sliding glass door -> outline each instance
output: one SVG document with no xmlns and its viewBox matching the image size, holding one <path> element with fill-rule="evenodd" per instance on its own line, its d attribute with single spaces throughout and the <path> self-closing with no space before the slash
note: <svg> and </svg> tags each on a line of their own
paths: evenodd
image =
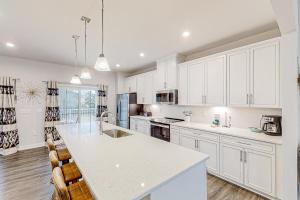
<svg viewBox="0 0 300 200">
<path fill-rule="evenodd" d="M 83 88 L 85 87 L 80 88 L 64 86 L 59 87 L 59 89 L 60 94 L 59 97 L 61 120 L 64 123 L 81 123 L 94 121 L 96 118 L 96 90 L 92 88 Z"/>
</svg>

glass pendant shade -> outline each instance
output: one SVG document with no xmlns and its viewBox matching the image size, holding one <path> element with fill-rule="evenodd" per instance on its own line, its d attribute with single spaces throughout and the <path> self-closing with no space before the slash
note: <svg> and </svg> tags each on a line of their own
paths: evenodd
<svg viewBox="0 0 300 200">
<path fill-rule="evenodd" d="M 81 84 L 81 81 L 78 75 L 74 75 L 71 80 L 70 83 L 73 84 Z"/>
<path fill-rule="evenodd" d="M 84 68 L 81 72 L 80 78 L 83 79 L 91 79 L 91 77 L 90 70 L 88 68 Z"/>
<path fill-rule="evenodd" d="M 96 63 L 94 67 L 97 71 L 110 71 L 110 68 L 107 60 L 104 56 L 104 54 L 100 54 L 98 58 L 97 59 Z"/>
</svg>

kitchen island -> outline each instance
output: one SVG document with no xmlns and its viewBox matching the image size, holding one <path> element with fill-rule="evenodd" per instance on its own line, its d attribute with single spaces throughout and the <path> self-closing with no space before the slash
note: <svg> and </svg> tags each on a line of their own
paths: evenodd
<svg viewBox="0 0 300 200">
<path fill-rule="evenodd" d="M 147 136 L 131 130 L 125 129 L 109 124 L 104 123 L 104 130 L 116 129 L 124 131 L 131 135 L 124 137 L 114 138 L 106 134 L 100 134 L 98 123 L 56 125 L 56 127 L 80 170 L 84 179 L 89 186 L 95 198 L 101 200 L 140 200 L 144 199 L 159 200 L 207 200 L 207 188 L 206 163 L 208 156 L 202 153 L 198 152 Z"/>
</svg>

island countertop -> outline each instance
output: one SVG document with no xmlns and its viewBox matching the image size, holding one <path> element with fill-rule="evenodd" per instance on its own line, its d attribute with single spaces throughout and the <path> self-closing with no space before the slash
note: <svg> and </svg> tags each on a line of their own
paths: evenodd
<svg viewBox="0 0 300 200">
<path fill-rule="evenodd" d="M 197 165 L 204 162 L 208 159 L 207 155 L 170 143 L 147 136 L 131 130 L 125 129 L 112 125 L 104 123 L 104 130 L 109 129 L 119 129 L 131 133 L 131 136 L 119 138 L 113 138 L 105 134 L 100 135 L 98 122 L 93 123 L 57 125 L 56 127 L 78 166 L 94 195 L 97 199 L 114 200 L 139 200 L 149 194 L 157 188 Z"/>
</svg>

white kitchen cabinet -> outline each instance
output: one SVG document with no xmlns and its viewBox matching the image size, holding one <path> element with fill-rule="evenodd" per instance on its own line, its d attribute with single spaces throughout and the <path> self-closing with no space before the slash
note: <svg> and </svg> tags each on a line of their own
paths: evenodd
<svg viewBox="0 0 300 200">
<path fill-rule="evenodd" d="M 170 132 L 170 142 L 176 144 L 178 144 L 179 146 L 180 142 L 180 134 L 179 129 L 176 129 L 171 127 Z"/>
<path fill-rule="evenodd" d="M 130 130 L 138 131 L 137 130 L 137 122 L 136 124 L 137 120 L 134 118 L 130 117 Z"/>
<path fill-rule="evenodd" d="M 130 76 L 132 77 L 127 77 L 125 80 L 125 87 L 124 91 L 127 93 L 130 93 L 137 92 L 137 76 Z"/>
<path fill-rule="evenodd" d="M 205 65 L 205 96 L 204 98 L 205 104 L 210 105 L 217 105 L 219 106 L 226 105 L 226 57 L 224 56 L 220 56 L 218 57 L 212 58 L 208 60 L 207 61 Z"/>
<path fill-rule="evenodd" d="M 185 62 L 185 64 L 179 64 L 178 69 L 178 104 L 181 105 L 188 105 L 188 66 Z"/>
<path fill-rule="evenodd" d="M 156 77 L 157 75 L 157 81 L 156 86 L 157 90 L 170 90 L 177 89 L 177 64 L 183 61 L 183 57 L 176 54 L 168 57 L 166 57 L 157 61 L 157 72 Z"/>
<path fill-rule="evenodd" d="M 250 80 L 250 95 L 249 100 L 252 107 L 276 108 L 280 107 L 279 98 L 280 100 L 279 91 L 279 42 L 275 41 L 276 42 L 269 42 L 260 44 L 256 46 L 251 49 Z"/>
<path fill-rule="evenodd" d="M 197 139 L 197 145 L 198 149 L 197 150 L 205 154 L 209 155 L 209 158 L 207 162 L 207 167 L 208 171 L 215 174 L 219 174 L 219 146 L 218 142 L 215 142 L 207 140 L 202 139 L 198 138 L 200 139 Z"/>
<path fill-rule="evenodd" d="M 180 137 L 180 145 L 190 149 L 197 150 L 196 141 L 197 141 L 195 137 L 189 136 L 190 135 L 181 134 Z"/>
<path fill-rule="evenodd" d="M 243 179 L 244 167 L 242 158 L 243 154 L 243 148 L 236 146 L 224 144 L 220 143 L 220 175 L 237 183 L 243 184 Z"/>
<path fill-rule="evenodd" d="M 250 80 L 249 74 L 250 56 L 250 52 L 248 49 L 244 49 L 234 52 L 233 52 L 227 55 L 227 84 L 228 88 L 227 93 L 227 102 L 229 106 L 249 107 L 249 78 Z"/>
<path fill-rule="evenodd" d="M 197 62 L 199 63 L 194 63 L 189 65 L 188 68 L 188 104 L 191 105 L 202 105 L 205 103 L 204 100 L 205 92 L 204 87 L 205 89 L 204 83 L 205 85 L 204 77 L 205 73 L 205 63 L 203 62 Z"/>
<path fill-rule="evenodd" d="M 153 96 L 153 74 L 152 72 L 148 72 L 146 73 L 145 73 L 137 75 L 137 103 L 140 104 L 152 104 Z"/>
<path fill-rule="evenodd" d="M 275 191 L 275 159 L 274 155 L 263 153 L 256 151 L 248 149 L 247 148 L 244 152 L 245 174 L 245 185 L 251 188 L 266 193 L 264 194 L 274 195 Z"/>
</svg>

